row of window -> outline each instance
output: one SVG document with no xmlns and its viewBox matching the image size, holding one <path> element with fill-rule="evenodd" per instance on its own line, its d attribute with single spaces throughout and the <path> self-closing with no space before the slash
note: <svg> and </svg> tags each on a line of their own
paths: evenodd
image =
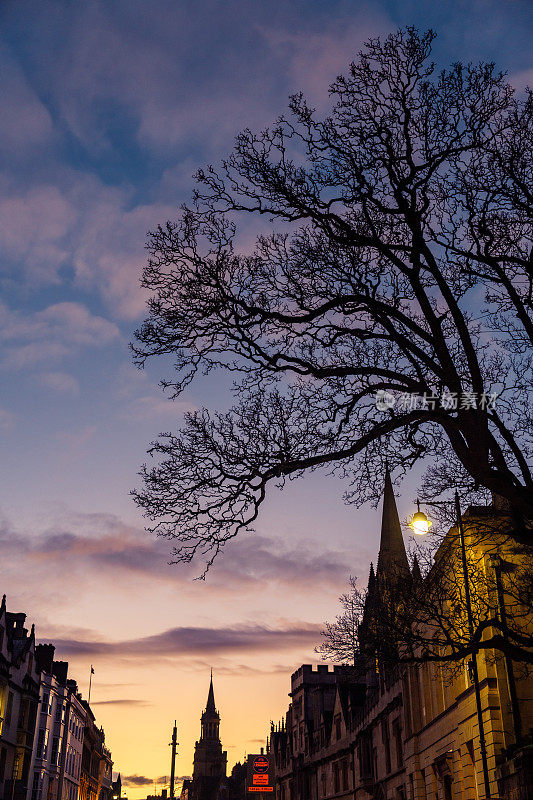
<svg viewBox="0 0 533 800">
<path fill-rule="evenodd" d="M 79 787 L 75 784 L 68 781 L 65 781 L 63 785 L 63 800 L 77 800 Z"/>
<path fill-rule="evenodd" d="M 83 739 L 84 725 L 76 716 L 72 715 L 69 720 L 69 730 L 72 734 L 78 741 L 82 741 Z"/>
<path fill-rule="evenodd" d="M 349 787 L 349 761 L 347 756 L 339 761 L 335 761 L 332 765 L 333 779 L 333 790 L 336 795 L 341 791 L 347 791 Z M 321 794 L 323 797 L 327 795 L 327 767 L 323 767 L 321 774 Z"/>
<path fill-rule="evenodd" d="M 65 771 L 69 774 L 76 779 L 78 779 L 80 775 L 81 767 L 81 754 L 75 750 L 74 746 L 68 745 L 65 766 Z"/>
<path fill-rule="evenodd" d="M 305 753 L 308 753 L 309 747 L 309 740 L 306 728 L 305 723 L 301 722 L 298 729 L 293 730 L 293 748 L 295 753 L 303 749 Z M 337 741 L 341 739 L 342 735 L 342 727 L 341 714 L 339 713 L 335 715 L 334 722 L 334 734 Z M 319 744 L 320 748 L 326 746 L 326 736 L 324 726 L 321 726 L 318 736 L 313 737 L 315 744 Z"/>
<path fill-rule="evenodd" d="M 46 760 L 48 755 L 49 735 L 49 730 L 46 728 L 40 728 L 38 737 L 36 757 L 40 759 Z M 53 736 L 50 755 L 50 761 L 52 766 L 58 766 L 60 762 L 61 750 L 62 743 L 60 737 Z"/>
</svg>

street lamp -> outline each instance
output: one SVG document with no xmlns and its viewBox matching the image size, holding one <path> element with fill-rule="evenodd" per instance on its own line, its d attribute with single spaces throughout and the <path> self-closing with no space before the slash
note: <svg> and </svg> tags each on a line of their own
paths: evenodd
<svg viewBox="0 0 533 800">
<path fill-rule="evenodd" d="M 477 646 L 472 653 L 471 663 L 472 678 L 474 686 L 479 731 L 480 747 L 486 800 L 490 800 L 490 786 L 482 711 L 477 660 Z M 455 491 L 455 500 L 456 523 L 459 534 L 461 557 L 465 594 L 465 600 L 470 640 L 473 641 L 474 627 L 466 550 L 462 518 L 458 493 Z M 410 525 L 416 534 L 422 535 L 428 532 L 431 523 L 426 514 L 420 510 L 420 505 L 417 499 L 418 511 L 413 515 Z"/>
<path fill-rule="evenodd" d="M 423 535 L 427 534 L 432 523 L 428 518 L 426 514 L 420 510 L 420 504 L 417 498 L 417 506 L 418 510 L 414 514 L 409 524 L 417 535 Z"/>
</svg>

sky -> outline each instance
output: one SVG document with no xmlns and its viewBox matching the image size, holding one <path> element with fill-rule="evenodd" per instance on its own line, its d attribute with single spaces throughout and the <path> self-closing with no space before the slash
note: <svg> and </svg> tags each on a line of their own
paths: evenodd
<svg viewBox="0 0 533 800">
<path fill-rule="evenodd" d="M 358 53 L 368 36 L 385 35 L 407 24 L 438 31 L 433 57 L 442 67 L 456 61 L 495 61 L 518 89 L 533 83 L 533 6 L 529 0 L 444 0 L 440 3 L 405 0 L 105 0 L 3 0 L 0 6 L 0 63 L 2 82 L 0 138 L 0 593 L 6 592 L 9 611 L 26 611 L 40 641 L 52 641 L 86 697 L 90 665 L 95 669 L 91 701 L 131 798 L 144 797 L 169 774 L 171 724 L 178 719 L 178 776 L 189 775 L 212 669 L 229 765 L 262 746 L 270 724 L 286 710 L 291 673 L 302 663 L 317 662 L 314 652 L 324 620 L 334 618 L 350 573 L 365 580 L 379 541 L 379 510 L 343 505 L 343 482 L 318 473 L 269 496 L 254 532 L 230 543 L 204 581 L 194 580 L 201 568 L 170 565 L 171 543 L 144 532 L 144 520 L 129 497 L 150 441 L 161 431 L 178 429 L 183 412 L 203 406 L 219 408 L 228 400 L 224 385 L 217 379 L 201 380 L 173 403 L 162 394 L 157 381 L 171 373 L 171 362 L 152 363 L 142 372 L 133 367 L 128 345 L 143 318 L 146 296 L 139 287 L 147 230 L 176 217 L 178 207 L 190 197 L 195 169 L 228 156 L 240 128 L 261 129 L 286 110 L 289 94 L 301 89 L 319 113 L 328 111 L 328 85 Z M 416 475 L 397 488 L 400 518 L 407 518 L 416 495 Z"/>
</svg>

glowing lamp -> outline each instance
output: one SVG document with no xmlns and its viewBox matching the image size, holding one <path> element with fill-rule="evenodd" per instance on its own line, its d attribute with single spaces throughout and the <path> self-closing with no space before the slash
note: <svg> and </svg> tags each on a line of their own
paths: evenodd
<svg viewBox="0 0 533 800">
<path fill-rule="evenodd" d="M 414 514 L 410 522 L 410 526 L 413 530 L 415 534 L 419 535 L 423 535 L 427 534 L 432 523 L 428 518 L 426 514 L 420 510 L 420 505 L 418 499 L 417 501 L 418 510 Z"/>
</svg>

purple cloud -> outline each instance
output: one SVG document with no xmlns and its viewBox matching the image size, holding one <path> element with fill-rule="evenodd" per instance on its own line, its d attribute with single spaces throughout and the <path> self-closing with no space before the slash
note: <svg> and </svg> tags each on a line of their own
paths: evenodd
<svg viewBox="0 0 533 800">
<path fill-rule="evenodd" d="M 153 778 L 148 778 L 144 776 L 137 775 L 121 776 L 122 785 L 132 787 L 152 786 L 154 782 Z"/>
<path fill-rule="evenodd" d="M 236 652 L 248 653 L 307 647 L 311 649 L 319 638 L 323 625 L 299 622 L 300 623 L 288 623 L 283 627 L 273 628 L 269 626 L 245 624 L 218 628 L 196 627 L 183 627 L 173 628 L 154 635 L 116 642 L 97 640 L 66 639 L 54 638 L 56 653 L 62 658 L 76 656 L 92 657 L 103 656 L 109 657 L 138 658 L 201 655 L 218 655 Z"/>
<path fill-rule="evenodd" d="M 82 303 L 68 302 L 60 302 L 30 314 L 15 312 L 0 304 L 0 341 L 3 345 L 4 355 L 1 363 L 5 368 L 16 369 L 25 369 L 64 358 L 77 352 L 84 347 L 104 347 L 119 338 L 119 332 L 116 325 L 100 316 L 94 316 Z M 57 382 L 58 373 L 48 373 L 48 379 Z"/>
</svg>

